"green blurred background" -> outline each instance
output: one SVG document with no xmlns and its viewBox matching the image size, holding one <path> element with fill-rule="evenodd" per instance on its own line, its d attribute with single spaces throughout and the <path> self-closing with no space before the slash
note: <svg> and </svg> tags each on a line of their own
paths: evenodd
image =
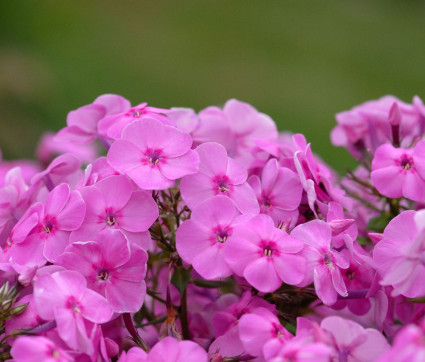
<svg viewBox="0 0 425 362">
<path fill-rule="evenodd" d="M 425 29 L 423 1 L 351 1 L 269 1 L 265 0 L 121 1 L 4 1 L 0 2 L 0 146 L 5 158 L 32 157 L 38 137 L 45 129 L 57 130 L 65 125 L 67 111 L 89 103 L 102 93 L 119 93 L 135 104 L 145 101 L 158 107 L 187 106 L 199 110 L 209 105 L 220 105 L 230 98 L 236 98 L 250 103 L 276 121 L 280 130 L 305 133 L 315 152 L 340 171 L 352 166 L 353 162 L 344 150 L 331 147 L 328 134 L 334 125 L 334 114 L 360 103 L 387 94 L 393 94 L 408 102 L 416 93 L 424 99 L 425 69 Z"/>
</svg>

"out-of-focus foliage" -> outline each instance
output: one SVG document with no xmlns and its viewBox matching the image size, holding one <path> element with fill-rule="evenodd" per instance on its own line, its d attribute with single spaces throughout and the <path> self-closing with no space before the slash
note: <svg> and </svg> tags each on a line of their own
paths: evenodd
<svg viewBox="0 0 425 362">
<path fill-rule="evenodd" d="M 423 45 L 425 41 L 424 4 L 420 1 L 281 1 L 218 0 L 214 1 L 31 1 L 2 1 L 0 5 L 0 146 L 6 158 L 31 157 L 37 139 L 43 130 L 63 127 L 67 111 L 88 103 L 102 93 L 119 93 L 136 104 L 145 101 L 157 107 L 190 106 L 198 110 L 210 105 L 220 105 L 230 98 L 237 98 L 250 103 L 273 118 L 282 130 L 305 133 L 314 150 L 332 165 L 342 170 L 351 164 L 345 150 L 337 151 L 330 145 L 329 132 L 334 125 L 334 114 L 369 99 L 377 98 L 385 94 L 394 94 L 409 102 L 415 93 L 424 98 L 425 81 Z"/>
</svg>

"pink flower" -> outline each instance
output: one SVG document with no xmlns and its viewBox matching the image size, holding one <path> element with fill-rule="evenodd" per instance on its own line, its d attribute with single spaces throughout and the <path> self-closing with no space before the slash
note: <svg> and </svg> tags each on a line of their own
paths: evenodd
<svg viewBox="0 0 425 362">
<path fill-rule="evenodd" d="M 324 319 L 321 323 L 321 327 L 331 335 L 334 347 L 338 354 L 340 361 L 373 361 L 389 348 L 389 344 L 383 335 L 375 329 L 369 328 L 365 329 L 360 325 L 355 322 L 336 316 L 332 316 Z"/>
<path fill-rule="evenodd" d="M 180 342 L 175 339 L 171 337 L 166 337 L 159 342 L 152 348 L 147 357 L 146 362 L 178 362 L 182 361 L 189 362 L 208 362 L 208 356 L 205 350 L 195 342 L 189 340 Z"/>
<path fill-rule="evenodd" d="M 237 225 L 234 229 L 233 234 L 227 243 L 225 251 L 225 260 L 237 275 L 242 276 L 254 287 L 264 293 L 276 291 L 283 282 L 293 285 L 300 283 L 305 278 L 305 261 L 303 257 L 297 254 L 303 249 L 303 243 L 295 238 L 290 236 L 285 232 L 275 227 L 273 221 L 269 216 L 260 214 L 253 217 L 248 221 Z"/>
<path fill-rule="evenodd" d="M 12 260 L 22 264 L 28 263 L 31 259 L 35 264 L 43 264 L 44 258 L 51 262 L 55 262 L 56 258 L 61 254 L 69 243 L 69 238 L 70 232 L 77 229 L 81 224 L 84 218 L 86 206 L 79 192 L 75 191 L 71 192 L 67 184 L 62 183 L 51 191 L 43 205 L 39 203 L 34 204 L 20 220 L 12 232 L 11 239 L 13 243 L 9 252 Z"/>
<path fill-rule="evenodd" d="M 147 254 L 143 249 L 133 247 L 131 251 L 128 241 L 119 230 L 106 230 L 98 234 L 97 241 L 77 242 L 71 244 L 59 258 L 57 264 L 69 269 L 80 272 L 87 280 L 89 288 L 94 290 L 106 298 L 113 310 L 118 313 L 135 313 L 141 308 L 146 294 L 146 284 L 144 280 L 146 269 Z"/>
<path fill-rule="evenodd" d="M 197 154 L 191 150 L 192 140 L 189 135 L 173 127 L 166 125 L 155 119 L 148 118 L 134 122 L 124 129 L 121 139 L 113 143 L 108 153 L 108 161 L 113 168 L 131 178 L 140 188 L 144 189 L 153 190 L 166 189 L 173 186 L 175 180 L 197 171 L 199 162 Z"/>
<path fill-rule="evenodd" d="M 267 309 L 263 308 L 259 308 L 251 313 L 242 316 L 239 322 L 239 334 L 243 345 L 248 353 L 253 356 L 264 356 L 266 350 L 278 348 L 293 337 L 281 324 L 276 315 Z"/>
<path fill-rule="evenodd" d="M 101 96 L 100 96 L 91 104 L 81 107 L 76 110 L 69 112 L 67 118 L 67 127 L 57 133 L 56 140 L 60 142 L 67 141 L 81 144 L 90 142 L 94 140 L 98 137 L 97 127 L 100 120 L 109 115 L 110 115 L 122 112 L 131 106 L 129 101 L 120 96 L 112 94 L 106 94 Z"/>
<path fill-rule="evenodd" d="M 302 253 L 305 257 L 307 261 L 307 271 L 305 279 L 299 285 L 307 285 L 313 281 L 317 295 L 325 305 L 331 305 L 336 302 L 338 294 L 342 296 L 347 296 L 347 290 L 341 274 L 340 268 L 345 269 L 349 268 L 349 263 L 345 257 L 335 250 L 331 249 L 332 231 L 330 227 L 326 222 L 319 220 L 314 220 L 307 223 L 299 225 L 291 232 L 291 236 L 297 238 L 305 243 L 305 247 Z"/>
<path fill-rule="evenodd" d="M 300 204 L 303 189 L 298 176 L 294 172 L 287 168 L 280 167 L 276 159 L 271 159 L 266 164 L 262 172 L 261 179 L 257 176 L 251 176 L 248 180 L 256 195 L 260 208 L 260 213 L 268 215 L 272 217 L 276 225 L 289 219 L 295 224 L 298 218 L 298 207 Z"/>
<path fill-rule="evenodd" d="M 380 284 L 386 286 L 391 285 L 394 289 L 392 293 L 393 296 L 402 295 L 413 298 L 416 297 L 421 297 L 425 295 L 425 286 L 423 282 L 425 275 L 425 245 L 424 241 L 425 229 L 424 211 L 417 212 L 411 210 L 403 212 L 389 222 L 383 233 L 383 238 L 375 247 L 373 254 L 373 258 L 376 264 L 376 268 L 378 272 L 382 277 Z"/>
<path fill-rule="evenodd" d="M 48 321 L 55 319 L 57 324 L 58 333 L 65 343 L 74 349 L 81 350 L 90 350 L 91 345 L 88 333 L 85 324 L 85 320 L 95 323 L 105 323 L 111 319 L 113 312 L 107 301 L 101 296 L 87 287 L 86 279 L 79 273 L 75 271 L 62 271 L 51 274 L 44 274 L 40 276 L 34 286 L 34 300 L 40 317 Z"/>
<path fill-rule="evenodd" d="M 56 346 L 54 342 L 44 337 L 30 336 L 20 336 L 15 342 L 11 350 L 11 354 L 14 362 L 38 362 L 42 361 L 49 362 L 70 362 L 74 361 L 74 358 L 64 350 Z"/>
<path fill-rule="evenodd" d="M 257 201 L 254 192 L 246 181 L 247 177 L 247 172 L 245 168 L 235 161 L 227 156 L 227 152 L 223 146 L 217 143 L 210 142 L 199 145 L 195 150 L 200 159 L 199 170 L 196 174 L 183 177 L 180 186 L 182 197 L 191 209 L 203 201 L 216 195 L 221 195 L 229 197 L 235 204 L 238 210 L 242 213 L 258 213 L 259 209 Z"/>
<path fill-rule="evenodd" d="M 155 119 L 165 124 L 173 126 L 176 125 L 168 118 L 164 114 L 168 112 L 167 110 L 153 107 L 148 107 L 147 103 L 143 103 L 129 109 L 122 110 L 121 113 L 109 115 L 101 120 L 98 125 L 99 134 L 108 139 L 116 140 L 120 138 L 125 127 L 135 121 L 146 118 Z"/>
<path fill-rule="evenodd" d="M 176 247 L 179 254 L 185 262 L 192 264 L 195 270 L 205 279 L 215 279 L 227 277 L 231 275 L 232 271 L 225 261 L 224 256 L 224 249 L 226 241 L 232 234 L 234 225 L 239 218 L 235 217 L 239 214 L 231 200 L 223 196 L 217 196 L 208 199 L 196 206 L 192 211 L 191 218 L 185 221 L 178 229 L 176 235 Z"/>
<path fill-rule="evenodd" d="M 421 141 L 412 149 L 395 148 L 390 144 L 384 144 L 377 149 L 372 162 L 372 166 L 371 179 L 373 184 L 382 195 L 393 198 L 405 197 L 415 201 L 425 201 L 425 141 Z"/>
<path fill-rule="evenodd" d="M 80 189 L 81 194 L 87 206 L 85 218 L 80 228 L 72 233 L 70 239 L 72 241 L 84 241 L 93 240 L 97 233 L 106 229 L 120 229 L 133 242 L 137 243 L 143 247 L 148 248 L 145 241 L 146 237 L 142 233 L 149 229 L 158 216 L 159 212 L 157 206 L 150 193 L 143 191 L 133 191 L 133 186 L 130 180 L 121 175 L 117 176 L 113 175 L 101 180 L 94 185 Z"/>
</svg>

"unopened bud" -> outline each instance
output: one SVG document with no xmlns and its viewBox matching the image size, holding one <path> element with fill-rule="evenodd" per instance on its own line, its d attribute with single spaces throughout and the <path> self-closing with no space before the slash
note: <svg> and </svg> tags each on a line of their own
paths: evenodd
<svg viewBox="0 0 425 362">
<path fill-rule="evenodd" d="M 355 220 L 353 219 L 341 219 L 339 220 L 333 220 L 329 222 L 328 223 L 328 224 L 331 228 L 332 232 L 332 235 L 335 236 L 343 232 L 349 228 L 349 227 L 355 223 Z"/>
<path fill-rule="evenodd" d="M 9 313 L 11 315 L 19 315 L 23 313 L 26 309 L 28 307 L 28 303 L 24 304 L 18 305 L 12 308 Z"/>
<path fill-rule="evenodd" d="M 372 242 L 376 244 L 377 243 L 383 239 L 383 234 L 381 233 L 375 233 L 372 232 L 368 233 L 368 235 Z"/>
</svg>

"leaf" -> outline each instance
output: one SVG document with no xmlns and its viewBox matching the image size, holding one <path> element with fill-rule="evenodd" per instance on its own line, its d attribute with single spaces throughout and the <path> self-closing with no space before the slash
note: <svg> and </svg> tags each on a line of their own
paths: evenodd
<svg viewBox="0 0 425 362">
<path fill-rule="evenodd" d="M 370 219 L 368 224 L 366 228 L 368 230 L 376 231 L 377 232 L 382 233 L 388 224 L 391 220 L 391 219 L 390 215 L 386 213 L 382 213 L 382 214 L 374 218 Z"/>
<path fill-rule="evenodd" d="M 222 280 L 218 281 L 210 280 L 197 279 L 193 279 L 192 282 L 197 286 L 205 288 L 222 288 L 232 286 L 235 284 L 232 280 Z"/>
<path fill-rule="evenodd" d="M 182 295 L 191 279 L 190 272 L 182 267 L 183 266 L 179 266 L 175 268 L 175 269 L 171 279 L 171 283 L 178 289 L 181 295 Z"/>
</svg>

